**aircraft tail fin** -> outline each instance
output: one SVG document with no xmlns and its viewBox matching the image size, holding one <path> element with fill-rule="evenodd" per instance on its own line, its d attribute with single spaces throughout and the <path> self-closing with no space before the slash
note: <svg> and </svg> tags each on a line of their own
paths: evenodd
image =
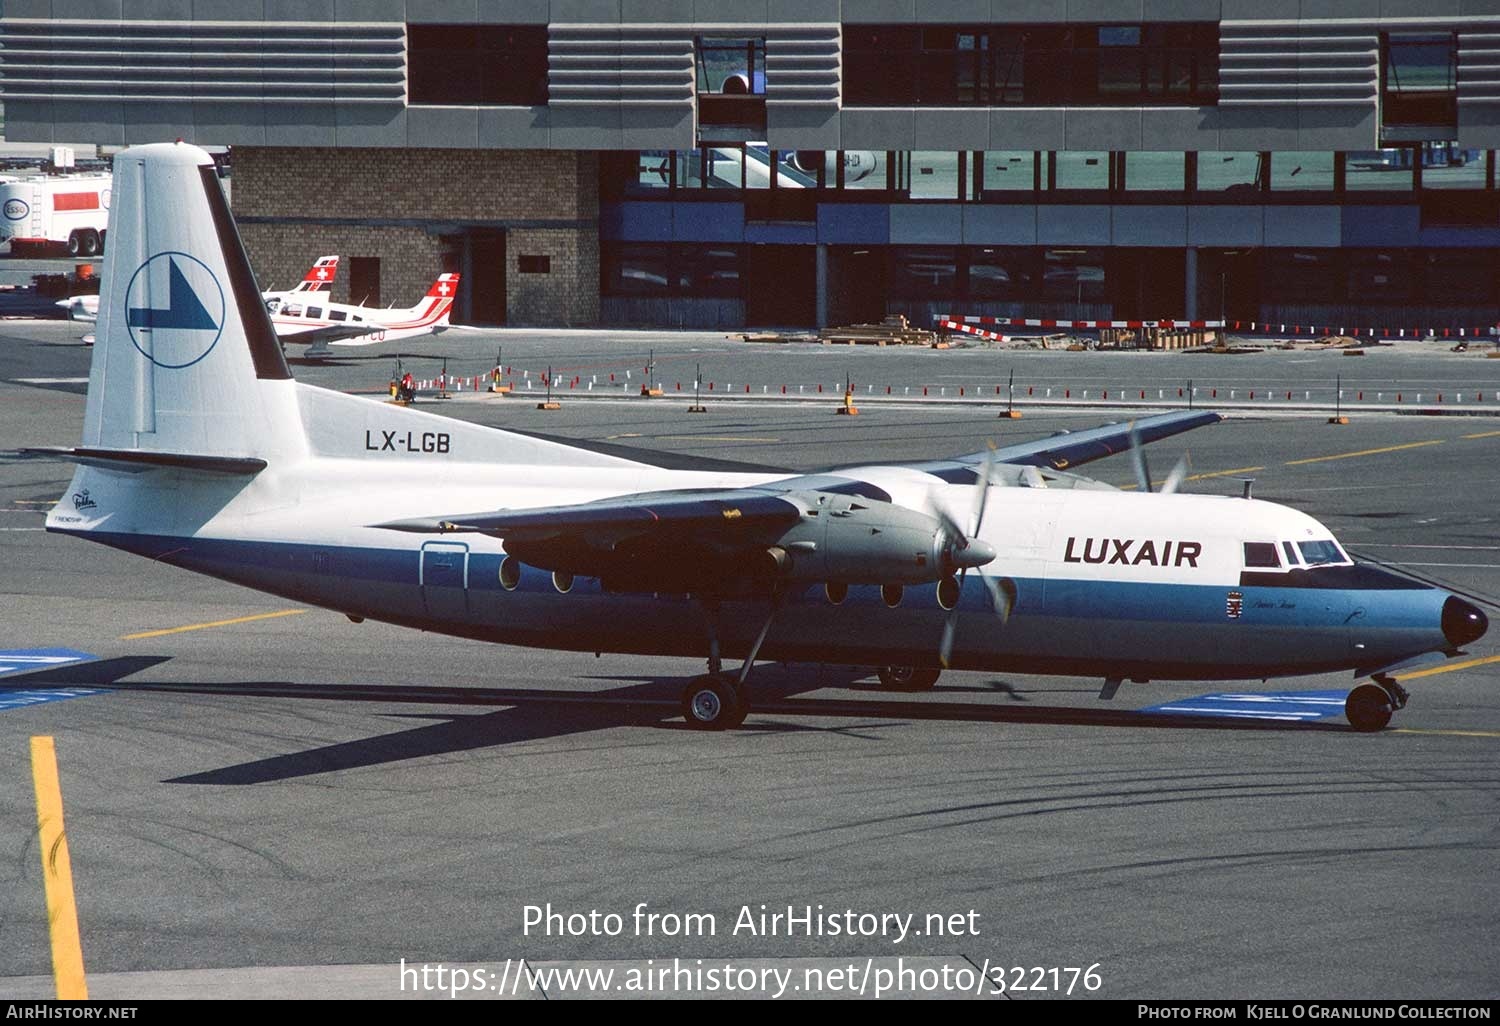
<svg viewBox="0 0 1500 1026">
<path fill-rule="evenodd" d="M 460 273 L 444 272 L 435 279 L 422 299 L 408 311 L 408 320 L 415 322 L 412 327 L 423 327 L 427 326 L 442 327 L 448 326 L 451 312 L 461 279 Z"/>
<path fill-rule="evenodd" d="M 336 276 L 340 257 L 336 255 L 326 255 L 318 258 L 304 276 L 303 280 L 294 287 L 293 292 L 308 292 L 331 291 Z"/>
<path fill-rule="evenodd" d="M 199 148 L 180 143 L 136 146 L 116 155 L 109 234 L 86 407 L 83 445 L 90 448 L 260 458 L 304 453 L 307 446 L 291 377 L 209 155 Z"/>
</svg>

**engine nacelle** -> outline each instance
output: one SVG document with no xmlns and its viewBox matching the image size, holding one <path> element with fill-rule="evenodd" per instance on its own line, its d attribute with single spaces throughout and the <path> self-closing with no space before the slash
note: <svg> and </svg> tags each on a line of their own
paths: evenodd
<svg viewBox="0 0 1500 1026">
<path fill-rule="evenodd" d="M 820 166 L 825 169 L 825 180 L 830 187 L 836 182 L 838 151 L 799 150 L 788 155 L 785 162 L 794 169 L 806 175 L 816 175 Z M 842 151 L 845 185 L 860 181 L 875 173 L 879 163 L 876 153 L 872 151 Z"/>
<path fill-rule="evenodd" d="M 850 584 L 916 584 L 936 582 L 962 568 L 983 565 L 996 557 L 992 547 L 976 539 L 952 538 L 937 518 L 925 513 L 881 501 L 822 492 L 802 494 L 808 513 L 777 540 L 774 548 L 789 558 L 770 557 L 785 578 L 800 581 L 829 581 Z"/>
</svg>

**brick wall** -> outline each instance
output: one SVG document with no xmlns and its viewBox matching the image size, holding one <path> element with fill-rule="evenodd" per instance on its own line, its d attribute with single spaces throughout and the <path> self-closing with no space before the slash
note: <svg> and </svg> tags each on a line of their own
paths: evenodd
<svg viewBox="0 0 1500 1026">
<path fill-rule="evenodd" d="M 291 287 L 319 255 L 337 253 L 344 259 L 334 291 L 335 301 L 350 301 L 348 259 L 357 255 L 381 259 L 381 300 L 403 306 L 414 304 L 449 258 L 456 268 L 466 228 L 503 228 L 506 233 L 506 299 L 508 323 L 527 325 L 588 325 L 598 322 L 598 163 L 595 154 L 553 151 L 235 147 L 232 204 L 261 287 Z M 521 255 L 549 256 L 551 267 L 548 274 L 520 274 L 517 264 Z M 548 221 L 564 222 L 566 226 L 536 225 Z"/>
</svg>

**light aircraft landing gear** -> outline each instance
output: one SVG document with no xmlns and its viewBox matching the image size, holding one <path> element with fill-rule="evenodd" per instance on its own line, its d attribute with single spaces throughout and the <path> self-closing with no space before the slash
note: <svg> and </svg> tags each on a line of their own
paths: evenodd
<svg viewBox="0 0 1500 1026">
<path fill-rule="evenodd" d="M 942 671 L 936 669 L 921 667 L 888 665 L 877 668 L 877 675 L 882 685 L 888 688 L 913 691 L 928 690 L 934 687 Z"/>
<path fill-rule="evenodd" d="M 1389 677 L 1377 676 L 1371 682 L 1360 685 L 1350 692 L 1345 702 L 1345 715 L 1351 727 L 1357 732 L 1378 732 L 1387 726 L 1393 713 L 1407 705 L 1409 694 L 1397 681 Z"/>
</svg>

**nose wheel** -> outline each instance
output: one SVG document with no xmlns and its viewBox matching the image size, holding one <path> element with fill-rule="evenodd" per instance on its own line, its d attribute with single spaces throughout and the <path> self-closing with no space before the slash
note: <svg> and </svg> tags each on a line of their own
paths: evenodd
<svg viewBox="0 0 1500 1026">
<path fill-rule="evenodd" d="M 1376 677 L 1371 683 L 1362 684 L 1350 691 L 1345 704 L 1345 715 L 1351 727 L 1358 732 L 1378 732 L 1387 726 L 1394 712 L 1404 707 L 1409 696 L 1406 690 L 1394 679 Z"/>
</svg>

